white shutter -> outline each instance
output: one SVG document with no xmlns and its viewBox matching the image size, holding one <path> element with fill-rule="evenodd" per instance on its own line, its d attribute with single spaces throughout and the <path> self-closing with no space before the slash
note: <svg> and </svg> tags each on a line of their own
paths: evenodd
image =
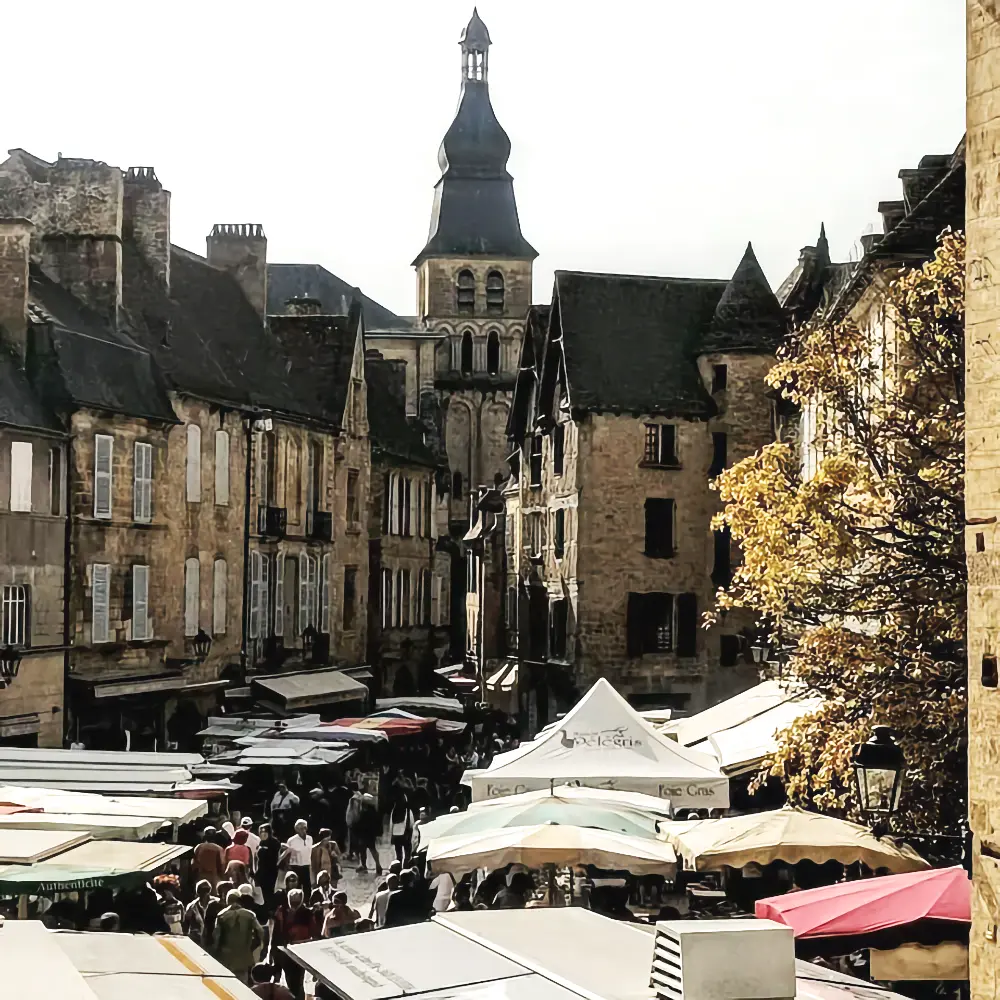
<svg viewBox="0 0 1000 1000">
<path fill-rule="evenodd" d="M 253 550 L 250 554 L 250 565 L 249 569 L 250 583 L 249 612 L 249 637 L 253 639 L 257 638 L 259 634 L 259 599 L 260 577 L 260 553 Z"/>
<path fill-rule="evenodd" d="M 309 568 L 309 624 L 316 628 L 318 624 L 318 569 L 319 560 L 315 557 L 307 557 L 307 564 Z"/>
<path fill-rule="evenodd" d="M 150 522 L 152 513 L 152 445 L 144 442 L 136 442 L 134 448 L 133 519 L 138 522 Z"/>
<path fill-rule="evenodd" d="M 215 436 L 215 505 L 228 505 L 230 488 L 230 438 L 228 432 L 224 430 L 217 430 Z"/>
<path fill-rule="evenodd" d="M 309 559 L 307 555 L 303 553 L 299 555 L 299 617 L 298 634 L 302 635 L 309 623 L 309 598 L 308 585 Z"/>
<path fill-rule="evenodd" d="M 91 568 L 92 618 L 92 628 L 91 639 L 92 643 L 103 643 L 109 641 L 109 606 L 110 564 L 93 564 Z"/>
<path fill-rule="evenodd" d="M 28 442 L 14 441 L 11 445 L 10 494 L 10 510 L 30 512 L 32 508 L 32 444 Z"/>
<path fill-rule="evenodd" d="M 284 580 L 285 554 L 277 554 L 275 562 L 275 576 L 274 585 L 275 599 L 274 626 L 273 635 L 278 636 L 283 636 L 284 630 Z"/>
<path fill-rule="evenodd" d="M 330 606 L 331 602 L 330 583 L 331 553 L 325 553 L 322 558 L 320 618 L 319 630 L 323 633 L 329 634 L 331 630 L 330 623 Z"/>
<path fill-rule="evenodd" d="M 201 428 L 195 424 L 188 424 L 187 429 L 186 480 L 186 497 L 188 502 L 200 502 L 201 498 Z"/>
<path fill-rule="evenodd" d="M 200 563 L 198 558 L 190 557 L 185 562 L 185 576 L 184 633 L 186 637 L 196 636 L 199 630 L 200 608 Z"/>
<path fill-rule="evenodd" d="M 391 625 L 392 597 L 392 571 L 386 568 L 382 568 L 381 593 L 381 621 L 383 629 L 388 629 Z"/>
<path fill-rule="evenodd" d="M 419 537 L 425 537 L 424 496 L 424 482 L 421 478 L 416 481 L 415 501 L 416 517 L 416 535 Z"/>
<path fill-rule="evenodd" d="M 432 476 L 431 483 L 431 499 L 430 522 L 430 538 L 435 541 L 438 537 L 437 526 L 437 507 L 436 484 L 436 479 Z"/>
<path fill-rule="evenodd" d="M 94 443 L 95 453 L 94 514 L 96 518 L 110 519 L 112 508 L 112 475 L 113 437 L 106 435 L 95 435 Z"/>
<path fill-rule="evenodd" d="M 148 601 L 149 567 L 145 565 L 134 565 L 132 569 L 132 639 L 137 640 L 143 640 L 151 638 L 151 633 L 149 628 Z"/>
<path fill-rule="evenodd" d="M 421 625 L 425 624 L 423 620 L 423 588 L 424 584 L 423 577 L 423 571 L 418 570 L 416 574 L 415 589 L 415 602 L 416 616 L 413 620 L 413 625 Z"/>
<path fill-rule="evenodd" d="M 227 621 L 228 583 L 227 575 L 228 571 L 226 560 L 220 558 L 215 560 L 213 572 L 213 633 L 217 635 L 225 634 L 227 629 Z"/>
<path fill-rule="evenodd" d="M 266 638 L 269 634 L 269 580 L 270 558 L 262 554 L 260 560 L 259 615 L 259 629 L 261 637 Z"/>
</svg>

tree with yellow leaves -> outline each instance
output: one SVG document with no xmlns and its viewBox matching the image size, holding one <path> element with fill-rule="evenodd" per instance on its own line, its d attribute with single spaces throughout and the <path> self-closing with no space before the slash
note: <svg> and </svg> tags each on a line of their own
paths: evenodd
<svg viewBox="0 0 1000 1000">
<path fill-rule="evenodd" d="M 873 724 L 892 726 L 906 759 L 899 829 L 954 834 L 965 812 L 966 710 L 964 507 L 964 237 L 946 231 L 932 260 L 896 274 L 882 293 L 878 322 L 859 325 L 847 319 L 809 324 L 792 336 L 767 380 L 786 400 L 821 417 L 823 447 L 813 473 L 803 477 L 798 446 L 778 441 L 723 472 L 716 483 L 724 506 L 715 526 L 728 527 L 744 552 L 728 590 L 718 592 L 718 608 L 745 607 L 761 613 L 788 651 L 787 672 L 825 698 L 825 704 L 782 734 L 769 771 L 783 780 L 790 801 L 826 812 L 859 818 L 850 759 L 854 744 L 868 739 Z"/>
</svg>

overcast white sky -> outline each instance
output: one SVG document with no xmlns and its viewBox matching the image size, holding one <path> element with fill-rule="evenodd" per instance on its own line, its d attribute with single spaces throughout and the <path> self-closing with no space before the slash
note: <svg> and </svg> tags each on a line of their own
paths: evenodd
<svg viewBox="0 0 1000 1000">
<path fill-rule="evenodd" d="M 930 152 L 951 152 L 964 129 L 964 4 L 957 0 L 619 0 L 484 0 L 478 5 L 491 33 L 490 80 L 493 105 L 514 146 L 511 161 L 523 232 L 537 250 L 535 301 L 548 300 L 553 268 L 722 277 L 730 275 L 750 239 L 773 286 L 782 280 L 824 219 L 835 257 L 843 259 L 876 214 L 878 200 L 899 197 L 898 170 Z M 458 38 L 473 9 L 468 0 L 282 0 L 175 0 L 168 3 L 60 0 L 46 4 L 13 4 L 4 10 L 6 100 L 0 118 L 0 147 L 102 159 L 119 166 L 152 165 L 173 195 L 173 241 L 203 254 L 205 236 L 214 222 L 262 222 L 268 235 L 270 261 L 318 261 L 398 313 L 413 313 L 414 282 L 409 263 L 426 240 L 438 145 L 455 111 L 460 78 Z"/>
</svg>

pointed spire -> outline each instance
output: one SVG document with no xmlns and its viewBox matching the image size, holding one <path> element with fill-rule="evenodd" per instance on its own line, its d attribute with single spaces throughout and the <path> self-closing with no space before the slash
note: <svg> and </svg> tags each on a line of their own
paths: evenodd
<svg viewBox="0 0 1000 1000">
<path fill-rule="evenodd" d="M 825 229 L 825 223 L 821 222 L 821 227 L 819 237 L 816 246 L 817 256 L 824 265 L 830 263 L 829 246 Z"/>
<path fill-rule="evenodd" d="M 491 44 L 490 36 L 487 28 L 478 13 L 478 9 L 474 7 L 472 16 L 460 38 L 460 43 L 464 52 L 474 52 L 485 53 Z"/>
<path fill-rule="evenodd" d="M 740 263 L 721 296 L 703 346 L 704 351 L 745 350 L 769 352 L 774 350 L 786 334 L 786 322 L 780 306 L 756 258 L 752 245 L 749 241 Z"/>
</svg>

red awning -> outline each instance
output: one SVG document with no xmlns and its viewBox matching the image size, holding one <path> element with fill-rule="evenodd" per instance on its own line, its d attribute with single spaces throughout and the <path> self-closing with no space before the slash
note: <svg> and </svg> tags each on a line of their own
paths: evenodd
<svg viewBox="0 0 1000 1000">
<path fill-rule="evenodd" d="M 763 899 L 756 902 L 755 913 L 758 918 L 769 918 L 791 927 L 796 938 L 838 937 L 868 934 L 913 923 L 925 919 L 963 923 L 971 923 L 971 882 L 963 867 L 951 868 L 877 877 L 816 888 Z"/>
<path fill-rule="evenodd" d="M 372 729 L 382 731 L 388 736 L 415 735 L 434 727 L 436 720 L 423 718 L 417 719 L 396 718 L 379 716 L 370 716 L 365 718 L 346 718 L 335 720 L 331 725 L 360 729 Z"/>
<path fill-rule="evenodd" d="M 10 815 L 24 813 L 42 813 L 44 809 L 36 807 L 29 807 L 19 804 L 7 802 L 0 802 L 0 815 Z"/>
</svg>

